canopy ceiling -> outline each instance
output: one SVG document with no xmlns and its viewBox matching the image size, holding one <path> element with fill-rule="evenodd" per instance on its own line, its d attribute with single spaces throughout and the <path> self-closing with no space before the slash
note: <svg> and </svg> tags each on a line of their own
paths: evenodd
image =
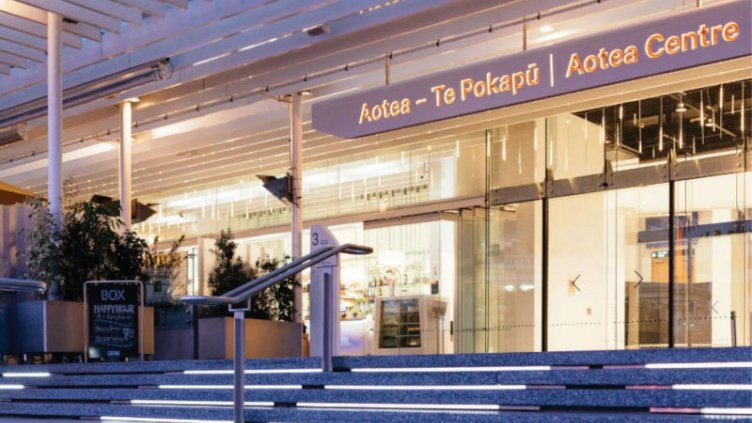
<svg viewBox="0 0 752 423">
<path fill-rule="evenodd" d="M 530 48 L 693 7 L 695 2 L 683 0 L 471 0 L 0 0 L 0 119 L 17 116 L 22 106 L 46 96 L 46 11 L 64 15 L 64 88 L 69 89 L 168 58 L 171 68 L 162 78 L 124 90 L 107 91 L 104 96 L 64 109 L 64 177 L 74 183 L 81 199 L 97 194 L 117 197 L 116 143 L 119 135 L 118 103 L 126 98 L 140 97 L 134 108 L 133 197 L 287 168 L 288 157 L 287 105 L 279 99 L 291 92 L 307 91 L 304 106 L 304 162 L 348 155 L 388 139 L 379 135 L 358 140 L 343 140 L 313 131 L 308 121 L 311 101 L 385 83 L 385 58 L 390 55 L 392 82 L 521 50 L 523 19 L 527 22 Z M 0 129 L 0 178 L 38 193 L 46 192 L 46 117 L 41 115 Z"/>
</svg>

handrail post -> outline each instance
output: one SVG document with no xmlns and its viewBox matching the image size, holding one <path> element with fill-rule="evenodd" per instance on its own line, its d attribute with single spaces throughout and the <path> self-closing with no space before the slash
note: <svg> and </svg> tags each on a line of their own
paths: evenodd
<svg viewBox="0 0 752 423">
<path fill-rule="evenodd" d="M 332 358 L 333 354 L 332 347 L 332 339 L 333 329 L 332 325 L 333 317 L 332 290 L 332 274 L 327 272 L 324 273 L 323 288 L 324 293 L 323 308 L 324 319 L 323 328 L 323 341 L 322 368 L 323 372 L 332 372 Z"/>
<path fill-rule="evenodd" d="M 229 310 L 233 312 L 234 338 L 234 343 L 233 366 L 234 371 L 233 386 L 233 423 L 244 423 L 244 406 L 245 402 L 244 387 L 245 362 L 244 333 L 245 312 L 249 310 L 251 303 L 249 299 L 245 308 L 233 308 L 233 306 L 228 306 Z"/>
</svg>

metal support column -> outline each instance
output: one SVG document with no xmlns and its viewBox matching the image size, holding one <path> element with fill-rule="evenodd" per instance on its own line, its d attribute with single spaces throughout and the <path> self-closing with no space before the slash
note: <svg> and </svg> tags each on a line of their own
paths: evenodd
<svg viewBox="0 0 752 423">
<path fill-rule="evenodd" d="M 48 101 L 47 105 L 48 113 L 48 198 L 50 211 L 56 223 L 60 226 L 62 219 L 62 17 L 55 13 L 47 12 L 47 89 Z"/>
<path fill-rule="evenodd" d="M 291 224 L 292 246 L 292 260 L 302 256 L 302 231 L 303 227 L 302 210 L 302 140 L 302 97 L 300 93 L 295 93 L 291 95 L 291 101 L 289 109 L 290 141 L 290 173 L 292 200 L 291 210 L 292 220 Z M 298 323 L 302 323 L 302 298 L 301 279 L 299 274 L 295 275 L 296 283 L 294 290 L 294 321 Z"/>
<path fill-rule="evenodd" d="M 324 273 L 324 299 L 323 303 L 324 307 L 324 321 L 326 322 L 323 326 L 323 343 L 322 366 L 322 370 L 325 372 L 332 372 L 333 366 L 332 362 L 333 352 L 333 335 L 334 329 L 330 323 L 333 319 L 334 313 L 333 315 L 334 306 L 332 298 L 332 293 L 333 285 L 331 273 Z"/>
<path fill-rule="evenodd" d="M 233 423 L 244 423 L 244 372 L 245 368 L 244 363 L 244 332 L 245 310 L 233 310 L 234 320 L 234 352 L 233 359 L 234 369 L 233 392 Z"/>
<path fill-rule="evenodd" d="M 675 257 L 676 250 L 675 245 L 676 240 L 675 223 L 675 181 L 669 181 L 669 211 L 668 234 L 668 315 L 667 317 L 668 321 L 668 348 L 674 348 L 675 344 L 675 267 L 676 262 Z M 672 165 L 669 161 L 669 171 Z"/>
<path fill-rule="evenodd" d="M 127 231 L 131 229 L 131 179 L 132 169 L 131 165 L 132 137 L 132 100 L 126 100 L 120 104 L 121 130 L 121 134 L 119 156 L 119 177 L 121 218 Z"/>
</svg>

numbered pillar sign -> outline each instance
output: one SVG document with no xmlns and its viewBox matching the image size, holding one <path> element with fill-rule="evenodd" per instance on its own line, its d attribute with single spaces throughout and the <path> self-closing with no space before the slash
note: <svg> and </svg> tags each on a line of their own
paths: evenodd
<svg viewBox="0 0 752 423">
<path fill-rule="evenodd" d="M 140 281 L 90 281 L 85 284 L 84 300 L 86 308 L 85 329 L 85 337 L 87 341 L 86 359 L 96 361 L 121 361 L 131 358 L 139 357 L 143 358 L 142 350 L 143 299 L 143 287 Z"/>
<path fill-rule="evenodd" d="M 311 268 L 310 303 L 311 318 L 310 323 L 310 356 L 321 358 L 324 350 L 323 341 L 324 324 L 328 324 L 332 331 L 331 336 L 332 345 L 330 347 L 334 355 L 339 355 L 339 283 L 340 279 L 339 260 L 339 255 L 334 255 L 318 263 Z M 310 251 L 314 252 L 318 249 L 329 247 L 337 247 L 339 243 L 332 233 L 324 226 L 315 223 L 311 228 L 310 241 L 311 239 Z M 327 323 L 323 314 L 324 300 L 324 279 L 328 277 L 332 285 L 329 300 L 335 311 Z"/>
</svg>

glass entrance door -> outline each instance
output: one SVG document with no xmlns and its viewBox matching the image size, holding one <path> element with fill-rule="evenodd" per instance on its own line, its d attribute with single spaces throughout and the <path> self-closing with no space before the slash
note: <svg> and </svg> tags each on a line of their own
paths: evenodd
<svg viewBox="0 0 752 423">
<path fill-rule="evenodd" d="M 457 342 L 459 353 L 540 351 L 541 346 L 541 282 L 542 278 L 541 255 L 542 213 L 540 200 L 506 205 L 489 209 L 479 208 L 460 211 L 460 271 L 458 295 L 458 325 Z"/>
</svg>

